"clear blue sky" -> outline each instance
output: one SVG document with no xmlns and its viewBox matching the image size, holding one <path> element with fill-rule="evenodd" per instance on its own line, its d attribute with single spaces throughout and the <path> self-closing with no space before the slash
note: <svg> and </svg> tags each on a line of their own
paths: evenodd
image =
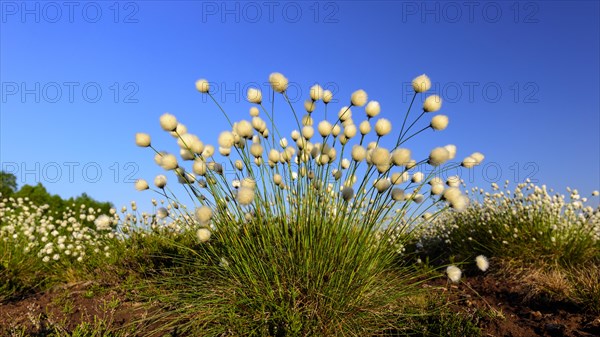
<svg viewBox="0 0 600 337">
<path fill-rule="evenodd" d="M 409 80 L 425 72 L 434 82 L 433 92 L 440 93 L 446 100 L 441 112 L 450 116 L 450 127 L 442 133 L 430 133 L 407 145 L 424 157 L 432 147 L 453 143 L 458 147 L 458 159 L 478 150 L 486 155 L 485 165 L 477 167 L 469 184 L 485 187 L 494 181 L 522 182 L 527 176 L 562 192 L 566 186 L 576 187 L 585 195 L 600 187 L 600 9 L 598 1 L 490 2 L 351 1 L 345 2 L 270 2 L 174 1 L 76 2 L 0 1 L 0 79 L 2 84 L 0 154 L 2 169 L 16 173 L 19 185 L 41 182 L 52 192 L 67 197 L 86 192 L 96 199 L 111 201 L 118 207 L 134 199 L 145 205 L 154 194 L 136 192 L 131 181 L 140 176 L 150 181 L 163 170 L 154 165 L 152 152 L 134 146 L 134 134 L 141 131 L 150 133 L 158 149 L 176 151 L 176 144 L 159 128 L 158 117 L 165 112 L 173 113 L 205 142 L 216 143 L 217 134 L 229 125 L 211 102 L 205 102 L 194 86 L 195 79 L 207 78 L 218 88 L 217 97 L 235 119 L 248 118 L 244 89 L 253 82 L 263 86 L 272 71 L 283 72 L 306 99 L 309 86 L 316 82 L 333 90 L 340 101 L 333 105 L 335 111 L 348 101 L 350 93 L 361 88 L 382 104 L 382 115 L 398 126 L 410 99 Z M 290 122 L 279 129 L 293 130 Z M 297 99 L 297 109 L 302 109 L 302 99 Z"/>
</svg>

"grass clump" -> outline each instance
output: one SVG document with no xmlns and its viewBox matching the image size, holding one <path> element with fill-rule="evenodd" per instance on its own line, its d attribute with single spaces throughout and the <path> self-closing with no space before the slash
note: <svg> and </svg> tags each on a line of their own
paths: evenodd
<svg viewBox="0 0 600 337">
<path fill-rule="evenodd" d="M 341 108 L 334 118 L 315 121 L 318 105 L 326 113 L 333 95 L 317 85 L 311 87 L 310 98 L 304 102 L 305 115 L 300 118 L 286 93 L 288 81 L 280 72 L 269 77 L 274 98 L 281 96 L 281 105 L 272 104 L 270 110 L 263 104 L 261 90 L 252 88 L 248 93 L 251 120 L 232 121 L 211 94 L 209 81 L 199 79 L 196 89 L 212 98 L 232 128 L 219 134 L 218 147 L 203 143 L 171 114 L 160 116 L 161 127 L 177 139 L 181 161 L 175 155 L 154 149 L 149 134 L 136 134 L 136 145 L 153 149 L 156 163 L 175 174 L 195 208 L 193 218 L 166 182 L 166 176 L 156 176 L 153 189 L 170 204 L 155 216 L 167 220 L 175 217 L 186 220 L 183 233 L 195 233 L 201 248 L 187 247 L 194 256 L 178 256 L 179 264 L 192 266 L 189 273 L 162 270 L 156 297 L 171 313 L 154 319 L 164 319 L 163 330 L 177 326 L 181 332 L 209 336 L 367 336 L 406 330 L 410 314 L 408 298 L 419 293 L 417 285 L 427 276 L 421 271 L 398 263 L 398 255 L 418 218 L 428 210 L 445 201 L 454 209 L 466 207 L 467 199 L 456 187 L 447 193 L 440 179 L 419 171 L 425 164 L 438 169 L 438 174 L 451 167 L 441 166 L 456 156 L 456 147 L 452 145 L 437 147 L 427 156 L 418 159 L 405 145 L 408 140 L 429 129 L 440 131 L 447 127 L 448 117 L 439 115 L 419 128 L 423 116 L 441 109 L 441 98 L 433 94 L 425 98 L 420 116 L 408 118 L 416 96 L 428 90 L 432 84 L 426 76 L 417 77 L 413 83 L 415 93 L 397 137 L 390 138 L 392 123 L 383 117 L 372 120 L 380 114 L 379 102 L 369 101 L 365 90 L 354 91 L 348 105 Z M 275 122 L 275 107 L 288 106 L 297 128 L 291 132 L 289 142 Z M 463 161 L 464 167 L 473 167 L 484 159 L 476 152 Z M 353 118 L 360 118 L 355 112 L 364 106 L 366 118 L 356 125 Z M 138 191 L 151 188 L 144 179 L 135 183 Z M 225 174 L 225 166 L 234 168 L 233 174 Z"/>
</svg>

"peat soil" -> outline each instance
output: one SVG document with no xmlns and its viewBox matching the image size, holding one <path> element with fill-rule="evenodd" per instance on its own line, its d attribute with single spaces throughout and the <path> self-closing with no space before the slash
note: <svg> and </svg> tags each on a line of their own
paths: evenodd
<svg viewBox="0 0 600 337">
<path fill-rule="evenodd" d="M 482 332 L 480 336 L 491 336 L 528 337 L 532 336 L 573 337 L 583 337 L 600 336 L 600 316 L 584 312 L 572 304 L 544 299 L 529 299 L 527 288 L 515 281 L 505 281 L 493 276 L 480 274 L 481 275 L 465 278 L 458 284 L 449 285 L 446 280 L 438 279 L 429 282 L 423 286 L 446 290 L 452 308 L 468 317 L 476 317 L 475 313 L 487 312 L 496 314 L 482 316 L 478 315 L 477 323 Z M 152 323 L 147 318 L 152 316 L 153 312 L 143 303 L 133 301 L 131 296 L 122 290 L 113 290 L 101 287 L 91 282 L 86 282 L 55 287 L 51 290 L 0 303 L 0 336 L 47 336 L 57 332 L 61 335 L 69 335 L 83 322 L 88 322 L 90 326 L 100 327 L 106 331 L 114 331 L 118 329 L 129 332 L 127 336 L 152 336 Z"/>
</svg>

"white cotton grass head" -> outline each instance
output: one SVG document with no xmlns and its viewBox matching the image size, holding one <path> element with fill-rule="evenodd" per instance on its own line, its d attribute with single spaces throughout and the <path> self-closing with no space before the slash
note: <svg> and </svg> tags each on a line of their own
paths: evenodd
<svg viewBox="0 0 600 337">
<path fill-rule="evenodd" d="M 141 191 L 145 190 L 149 188 L 149 186 L 146 180 L 142 179 L 137 179 L 135 183 L 135 189 L 139 191 Z"/>
<path fill-rule="evenodd" d="M 433 130 L 440 131 L 446 129 L 449 123 L 449 120 L 447 116 L 443 115 L 436 115 L 431 119 L 430 126 Z"/>
<path fill-rule="evenodd" d="M 591 195 L 594 196 L 598 196 L 600 195 L 600 191 L 596 190 L 592 191 Z"/>
<path fill-rule="evenodd" d="M 457 149 L 455 145 L 451 144 L 447 144 L 449 145 L 445 145 L 444 148 L 448 151 L 449 155 L 449 160 L 451 160 L 455 158 Z"/>
<path fill-rule="evenodd" d="M 413 90 L 417 93 L 422 93 L 428 91 L 431 87 L 431 81 L 427 75 L 423 74 L 413 79 L 412 84 Z"/>
<path fill-rule="evenodd" d="M 347 202 L 351 200 L 354 196 L 354 189 L 350 186 L 345 186 L 344 188 L 343 186 L 342 192 L 341 190 L 343 200 Z"/>
<path fill-rule="evenodd" d="M 258 117 L 260 112 L 259 113 L 259 109 L 256 107 L 254 106 L 250 108 L 249 113 L 251 117 Z"/>
<path fill-rule="evenodd" d="M 479 269 L 484 272 L 488 270 L 489 266 L 489 262 L 487 258 L 483 255 L 480 255 L 475 258 L 475 260 L 476 264 Z"/>
<path fill-rule="evenodd" d="M 165 187 L 167 183 L 167 179 L 165 175 L 157 175 L 154 180 L 154 184 L 156 187 L 161 189 Z"/>
<path fill-rule="evenodd" d="M 380 114 L 381 109 L 380 105 L 378 101 L 371 101 L 366 105 L 365 110 L 365 111 L 368 117 L 371 118 L 375 117 Z"/>
<path fill-rule="evenodd" d="M 175 116 L 171 114 L 167 113 L 164 114 L 159 117 L 160 124 L 162 129 L 166 131 L 172 131 L 176 130 L 178 124 Z"/>
<path fill-rule="evenodd" d="M 95 219 L 94 222 L 96 229 L 100 231 L 109 230 L 111 229 L 112 219 L 108 216 L 104 214 L 102 214 Z"/>
<path fill-rule="evenodd" d="M 477 163 L 477 165 L 481 164 L 485 157 L 482 153 L 478 152 L 475 152 L 470 155 Z"/>
<path fill-rule="evenodd" d="M 344 127 L 344 136 L 349 139 L 353 138 L 357 133 L 357 127 L 353 124 L 349 124 Z"/>
<path fill-rule="evenodd" d="M 364 160 L 366 160 L 365 159 L 367 155 L 367 150 L 363 147 L 360 145 L 354 145 L 352 149 L 352 153 L 351 153 L 353 161 L 360 162 Z"/>
<path fill-rule="evenodd" d="M 313 101 L 317 101 L 323 99 L 323 95 L 324 95 L 323 89 L 320 85 L 316 84 L 310 88 L 310 96 Z"/>
<path fill-rule="evenodd" d="M 252 138 L 253 134 L 253 130 L 252 123 L 246 120 L 241 120 L 235 124 L 234 127 L 234 131 L 241 137 L 248 139 Z"/>
<path fill-rule="evenodd" d="M 211 232 L 210 229 L 206 228 L 199 228 L 196 233 L 197 237 L 200 242 L 204 243 L 209 241 L 211 236 Z"/>
<path fill-rule="evenodd" d="M 243 182 L 242 181 L 242 186 L 238 189 L 236 197 L 236 200 L 242 205 L 247 205 L 251 204 L 254 198 L 254 190 L 255 189 L 244 186 Z"/>
<path fill-rule="evenodd" d="M 440 110 L 440 109 L 442 105 L 442 99 L 440 96 L 436 95 L 429 95 L 425 100 L 423 104 L 423 110 L 426 112 L 434 112 Z"/>
<path fill-rule="evenodd" d="M 325 137 L 329 136 L 332 130 L 332 126 L 331 123 L 326 120 L 322 120 L 324 121 L 319 122 L 318 127 L 319 134 L 323 137 Z"/>
<path fill-rule="evenodd" d="M 422 182 L 425 176 L 424 175 L 422 172 L 415 172 L 412 177 L 411 180 L 413 183 L 418 183 Z"/>
<path fill-rule="evenodd" d="M 289 83 L 287 78 L 282 74 L 278 72 L 273 72 L 275 73 L 271 73 L 269 77 L 269 81 L 271 86 L 275 92 L 282 93 L 286 91 Z"/>
<path fill-rule="evenodd" d="M 411 150 L 404 148 L 398 148 L 393 151 L 391 157 L 392 155 L 392 163 L 397 166 L 406 166 L 411 160 Z"/>
<path fill-rule="evenodd" d="M 351 104 L 355 106 L 361 107 L 365 105 L 367 103 L 368 97 L 367 93 L 364 90 L 360 89 L 352 93 L 351 98 Z"/>
<path fill-rule="evenodd" d="M 446 273 L 448 277 L 453 283 L 457 283 L 460 281 L 462 274 L 461 270 L 457 267 L 453 265 L 451 265 L 446 268 Z"/>
<path fill-rule="evenodd" d="M 250 103 L 261 104 L 262 100 L 262 93 L 259 89 L 255 88 L 249 88 L 247 91 L 247 99 Z"/>
<path fill-rule="evenodd" d="M 212 209 L 210 207 L 206 206 L 201 206 L 196 209 L 195 212 L 196 219 L 202 224 L 206 224 L 212 219 L 213 215 Z"/>
<path fill-rule="evenodd" d="M 371 126 L 369 121 L 367 120 L 363 120 L 359 125 L 359 130 L 361 134 L 363 136 L 368 134 L 371 130 Z"/>
<path fill-rule="evenodd" d="M 200 79 L 195 82 L 196 89 L 200 92 L 203 93 L 208 93 L 210 89 L 210 87 L 209 82 L 205 79 Z"/>
<path fill-rule="evenodd" d="M 431 184 L 431 189 L 430 191 L 432 195 L 440 195 L 444 192 L 445 186 L 442 184 L 433 184 L 432 186 Z"/>
<path fill-rule="evenodd" d="M 476 159 L 470 156 L 469 156 L 462 160 L 461 166 L 465 167 L 466 168 L 472 168 L 478 164 Z"/>
<path fill-rule="evenodd" d="M 431 151 L 428 159 L 428 163 L 433 166 L 438 166 L 449 160 L 450 156 L 449 152 L 446 148 L 442 147 L 439 147 L 435 148 Z"/>
<path fill-rule="evenodd" d="M 187 127 L 183 124 L 178 122 L 176 127 L 174 131 L 169 131 L 170 135 L 175 138 L 179 138 L 182 135 L 186 134 L 188 131 Z"/>
<path fill-rule="evenodd" d="M 229 148 L 233 146 L 234 142 L 234 135 L 229 131 L 224 131 L 222 132 L 221 132 L 218 138 L 218 143 L 220 147 L 225 148 Z"/>
<path fill-rule="evenodd" d="M 380 147 L 376 147 L 378 148 L 373 149 L 371 153 L 371 160 L 374 165 L 389 165 L 390 161 L 390 154 L 388 150 L 384 148 Z"/>
<path fill-rule="evenodd" d="M 177 168 L 178 166 L 177 158 L 174 155 L 170 154 L 166 154 L 162 156 L 160 163 L 161 167 L 166 170 L 173 170 Z"/>
<path fill-rule="evenodd" d="M 384 118 L 380 118 L 375 124 L 375 131 L 378 136 L 384 136 L 390 133 L 392 129 L 392 125 L 390 121 L 389 120 Z"/>
<path fill-rule="evenodd" d="M 331 91 L 329 90 L 324 90 L 323 93 L 323 98 L 322 98 L 324 103 L 327 104 L 333 99 L 333 95 Z"/>
<path fill-rule="evenodd" d="M 344 122 L 352 118 L 352 109 L 351 111 L 350 107 L 344 106 L 339 110 L 338 115 L 338 119 L 339 117 L 340 121 Z"/>
<path fill-rule="evenodd" d="M 380 178 L 382 179 L 378 179 L 375 183 L 375 187 L 379 193 L 383 193 L 384 192 L 392 185 L 389 179 L 385 178 Z"/>
<path fill-rule="evenodd" d="M 311 113 L 316 109 L 316 105 L 315 101 L 311 100 L 305 100 L 304 105 L 305 110 L 309 113 Z"/>
<path fill-rule="evenodd" d="M 145 133 L 136 133 L 135 138 L 136 145 L 142 147 L 149 147 L 151 144 L 151 140 L 150 135 L 149 135 Z"/>
<path fill-rule="evenodd" d="M 167 209 L 163 207 L 161 207 L 157 209 L 156 213 L 156 217 L 161 220 L 164 219 L 169 216 L 169 213 Z"/>
<path fill-rule="evenodd" d="M 400 201 L 404 200 L 405 191 L 403 189 L 395 187 L 395 188 L 392 189 L 391 194 L 393 200 L 396 201 Z"/>
</svg>

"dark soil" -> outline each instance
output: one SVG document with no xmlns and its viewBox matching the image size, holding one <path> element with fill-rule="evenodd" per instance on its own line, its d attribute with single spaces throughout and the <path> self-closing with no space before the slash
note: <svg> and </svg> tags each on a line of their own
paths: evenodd
<svg viewBox="0 0 600 337">
<path fill-rule="evenodd" d="M 449 296 L 452 308 L 468 317 L 477 312 L 497 313 L 482 317 L 478 315 L 477 324 L 482 330 L 482 336 L 499 336 L 522 337 L 538 336 L 567 337 L 583 337 L 600 336 L 600 316 L 584 312 L 575 305 L 542 298 L 528 299 L 528 290 L 517 282 L 501 280 L 491 275 L 480 275 L 463 279 L 458 285 L 448 285 L 445 280 L 440 279 L 429 282 L 426 286 L 444 290 Z M 17 331 L 24 332 L 28 336 L 47 336 L 53 332 L 70 333 L 82 322 L 88 322 L 92 325 L 100 319 L 104 322 L 105 331 L 114 331 L 118 329 L 129 331 L 131 336 L 151 336 L 152 324 L 144 319 L 152 314 L 144 304 L 131 300 L 132 296 L 121 290 L 114 290 L 107 286 L 100 286 L 91 282 L 85 282 L 57 287 L 44 293 L 32 294 L 23 298 L 0 304 L 0 336 L 10 336 Z"/>
</svg>

